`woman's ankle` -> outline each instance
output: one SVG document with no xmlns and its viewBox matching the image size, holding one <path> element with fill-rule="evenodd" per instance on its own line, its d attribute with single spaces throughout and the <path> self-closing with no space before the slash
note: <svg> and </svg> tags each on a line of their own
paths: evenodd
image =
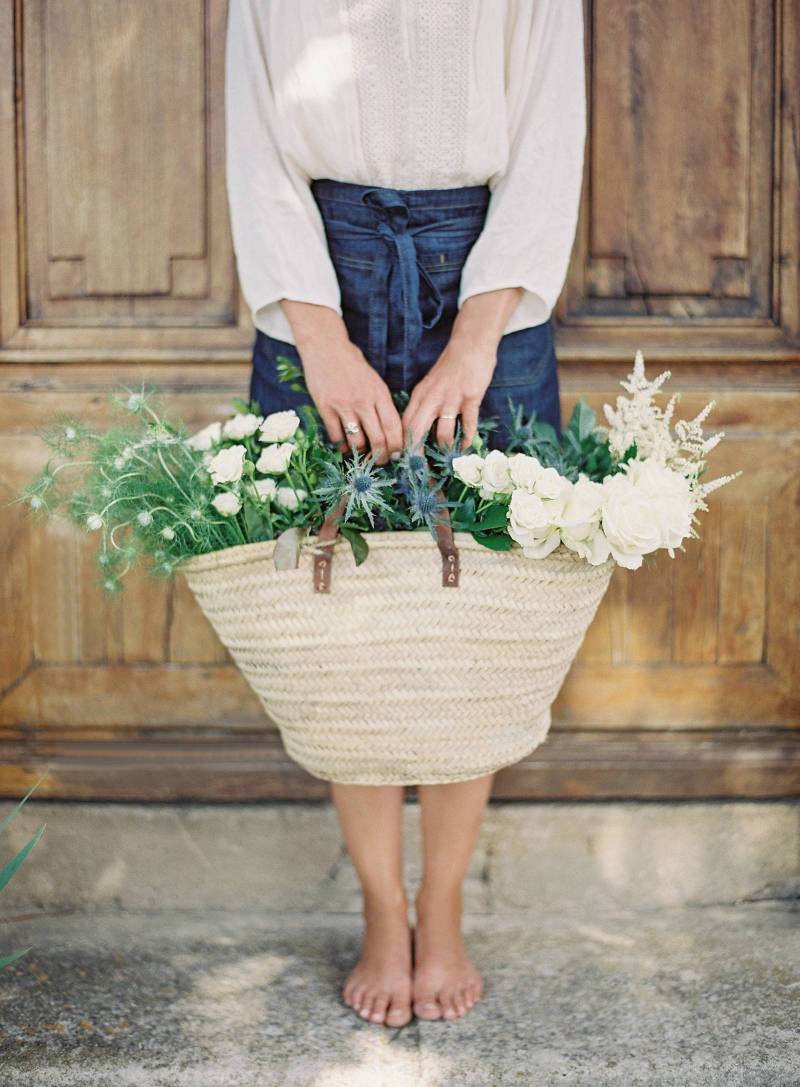
<svg viewBox="0 0 800 1087">
<path fill-rule="evenodd" d="M 460 914 L 462 906 L 462 884 L 428 885 L 422 883 L 415 896 L 415 911 L 418 916 L 422 916 L 432 913 L 455 913 Z"/>
<path fill-rule="evenodd" d="M 372 888 L 362 891 L 363 910 L 365 917 L 377 917 L 401 914 L 406 915 L 408 910 L 409 902 L 404 888 L 401 886 L 392 888 Z"/>
</svg>

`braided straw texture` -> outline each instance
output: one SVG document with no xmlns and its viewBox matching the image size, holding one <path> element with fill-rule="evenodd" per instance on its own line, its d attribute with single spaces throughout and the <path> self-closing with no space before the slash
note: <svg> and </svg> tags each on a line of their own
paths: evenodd
<svg viewBox="0 0 800 1087">
<path fill-rule="evenodd" d="M 357 568 L 348 544 L 340 538 L 335 545 L 330 594 L 312 592 L 312 536 L 302 546 L 298 569 L 276 571 L 272 559 L 274 541 L 237 546 L 188 559 L 181 568 L 200 606 L 281 733 L 287 753 L 314 776 L 335 782 L 369 784 L 419 784 L 452 782 L 480 776 L 518 761 L 544 740 L 550 725 L 550 708 L 610 581 L 613 560 L 595 568 L 561 546 L 544 560 L 526 559 L 519 550 L 493 553 L 464 533 L 455 534 L 461 565 L 461 586 L 443 588 L 439 550 L 427 531 L 371 533 L 368 559 Z"/>
</svg>

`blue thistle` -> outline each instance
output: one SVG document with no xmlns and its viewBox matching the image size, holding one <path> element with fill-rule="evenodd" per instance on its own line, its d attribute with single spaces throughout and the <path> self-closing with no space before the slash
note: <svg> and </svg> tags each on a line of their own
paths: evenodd
<svg viewBox="0 0 800 1087">
<path fill-rule="evenodd" d="M 444 504 L 437 492 L 428 487 L 414 487 L 409 502 L 409 507 L 412 523 L 426 526 L 432 533 L 440 519 Z"/>
<path fill-rule="evenodd" d="M 349 521 L 354 512 L 364 513 L 370 524 L 374 528 L 374 517 L 377 512 L 391 514 L 391 508 L 383 497 L 382 491 L 392 486 L 392 481 L 375 466 L 375 453 L 364 459 L 354 449 L 352 462 L 346 466 L 335 463 L 326 464 L 323 475 L 315 490 L 315 494 L 328 506 L 327 513 L 334 509 L 343 496 L 347 496 L 347 504 L 343 520 Z"/>
</svg>

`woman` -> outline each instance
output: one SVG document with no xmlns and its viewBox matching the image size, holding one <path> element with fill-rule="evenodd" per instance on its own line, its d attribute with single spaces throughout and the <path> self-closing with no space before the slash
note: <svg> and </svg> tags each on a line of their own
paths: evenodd
<svg viewBox="0 0 800 1087">
<path fill-rule="evenodd" d="M 332 442 L 373 452 L 380 464 L 431 432 L 439 443 L 452 443 L 460 416 L 464 446 L 473 441 L 479 414 L 500 419 L 491 444 L 502 445 L 509 420 L 509 399 L 560 429 L 559 390 L 550 314 L 564 282 L 577 220 L 585 131 L 582 0 L 230 0 L 226 64 L 227 183 L 233 238 L 242 290 L 256 327 L 250 394 L 266 413 L 309 402 L 277 377 L 276 360 L 283 355 L 298 365 Z M 481 996 L 482 979 L 464 950 L 461 933 L 461 888 L 494 775 L 454 783 L 418 786 L 423 836 L 423 871 L 411 932 L 401 864 L 402 785 L 374 786 L 331 783 L 332 797 L 363 893 L 365 926 L 363 955 L 343 986 L 343 1000 L 367 1020 L 398 1027 L 412 1017 L 452 1019 L 464 1015 Z M 411 395 L 401 413 L 391 394 L 402 389 Z"/>
</svg>

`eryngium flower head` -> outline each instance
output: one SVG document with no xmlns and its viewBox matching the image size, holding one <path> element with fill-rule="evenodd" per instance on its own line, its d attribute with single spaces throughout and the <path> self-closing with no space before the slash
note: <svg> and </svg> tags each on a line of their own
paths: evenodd
<svg viewBox="0 0 800 1087">
<path fill-rule="evenodd" d="M 379 512 L 391 513 L 391 509 L 383 495 L 384 491 L 391 488 L 393 482 L 375 464 L 375 454 L 362 458 L 357 450 L 353 450 L 353 460 L 346 464 L 326 463 L 323 476 L 315 489 L 316 495 L 326 504 L 328 513 L 334 509 L 343 497 L 348 497 L 343 519 L 348 522 L 355 513 L 364 513 L 373 528 L 375 514 Z"/>
</svg>

